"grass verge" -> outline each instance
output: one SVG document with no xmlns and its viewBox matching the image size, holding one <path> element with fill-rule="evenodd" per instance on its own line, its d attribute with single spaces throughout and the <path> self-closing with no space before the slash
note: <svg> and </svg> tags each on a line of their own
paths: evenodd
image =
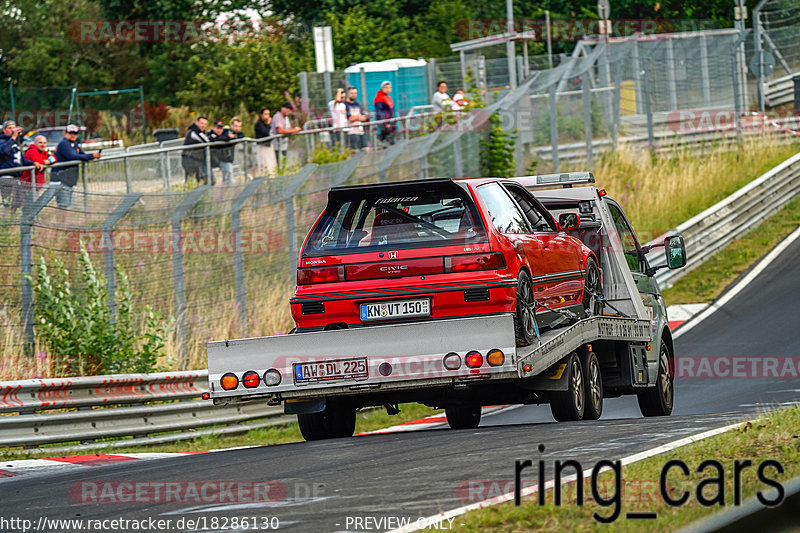
<svg viewBox="0 0 800 533">
<path fill-rule="evenodd" d="M 765 477 L 783 482 L 800 475 L 800 407 L 796 406 L 768 413 L 738 428 L 623 467 L 621 477 L 623 490 L 616 492 L 613 473 L 607 470 L 599 476 L 598 497 L 609 501 L 619 494 L 620 518 L 613 524 L 614 531 L 673 531 L 734 504 L 734 461 L 751 460 L 752 466 L 741 472 L 741 502 L 769 487 L 757 478 L 758 465 L 767 460 L 775 460 L 782 464 L 785 473 L 779 475 L 772 466 L 765 469 Z M 584 506 L 577 505 L 575 483 L 562 488 L 562 503 L 560 507 L 553 504 L 553 489 L 547 492 L 546 505 L 538 506 L 538 495 L 523 499 L 521 506 L 517 507 L 510 503 L 485 508 L 456 518 L 454 524 L 464 524 L 459 531 L 527 532 L 534 531 L 607 531 L 609 526 L 594 520 L 593 512 L 605 517 L 612 516 L 615 505 L 602 506 L 592 499 L 592 492 L 587 478 L 584 482 Z M 671 499 L 678 499 L 687 491 L 690 497 L 681 507 L 672 507 L 663 500 L 658 486 L 662 469 L 669 460 L 680 460 L 688 466 L 690 474 L 686 476 L 677 468 L 669 469 L 665 484 Z M 698 502 L 698 493 L 711 500 L 721 493 L 724 506 L 705 507 Z M 656 520 L 626 520 L 627 512 L 656 512 Z M 709 465 L 697 472 L 702 462 L 710 459 L 721 462 L 722 472 Z M 570 467 L 564 475 L 574 472 Z"/>
<path fill-rule="evenodd" d="M 663 291 L 665 301 L 670 304 L 703 303 L 710 302 L 717 298 L 725 288 L 739 276 L 750 268 L 760 259 L 800 225 L 800 195 L 791 201 L 781 210 L 742 237 L 734 241 L 703 264 L 679 279 L 674 286 Z"/>
<path fill-rule="evenodd" d="M 148 446 L 136 445 L 134 439 L 130 439 L 130 446 L 91 450 L 91 454 L 102 454 L 156 452 L 186 452 L 247 446 L 261 446 L 299 442 L 304 441 L 296 421 L 286 425 L 252 430 L 246 434 L 238 436 L 203 436 L 195 439 L 166 444 Z M 384 409 L 376 409 L 364 410 L 357 413 L 356 433 L 372 431 L 415 420 L 440 412 L 416 403 L 400 404 L 401 412 L 397 415 L 388 415 Z M 18 449 L 0 449 L 0 460 L 9 460 L 39 458 L 67 455 L 75 455 L 87 453 L 79 451 L 53 453 L 46 446 L 35 450 L 25 451 Z M 57 444 L 58 448 L 69 444 Z"/>
</svg>

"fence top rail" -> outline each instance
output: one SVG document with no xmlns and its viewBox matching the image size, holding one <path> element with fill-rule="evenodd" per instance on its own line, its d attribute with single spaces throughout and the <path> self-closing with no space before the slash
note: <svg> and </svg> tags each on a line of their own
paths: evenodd
<svg viewBox="0 0 800 533">
<path fill-rule="evenodd" d="M 223 148 L 242 143 L 253 143 L 260 144 L 291 136 L 285 133 L 257 139 L 248 137 L 226 141 L 221 141 L 188 145 L 183 145 L 144 149 L 112 154 L 89 162 L 100 161 L 104 162 L 115 161 L 173 152 L 211 148 Z M 329 127 L 304 130 L 292 135 L 300 136 L 328 132 L 336 132 L 351 128 L 358 127 L 374 126 L 417 119 L 423 119 L 439 113 L 424 112 L 417 114 L 409 114 L 388 119 L 377 120 L 341 127 Z M 33 165 L 0 169 L 0 178 L 5 174 L 12 174 L 36 169 Z M 84 161 L 68 161 L 53 163 L 44 168 L 55 168 L 77 166 Z"/>
</svg>

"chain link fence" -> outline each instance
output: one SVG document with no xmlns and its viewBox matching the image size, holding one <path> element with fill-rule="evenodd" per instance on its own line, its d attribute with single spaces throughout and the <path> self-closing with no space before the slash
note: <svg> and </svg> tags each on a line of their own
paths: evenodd
<svg viewBox="0 0 800 533">
<path fill-rule="evenodd" d="M 293 289 L 296 260 L 304 236 L 326 203 L 328 190 L 334 186 L 416 179 L 480 175 L 480 141 L 486 136 L 490 114 L 499 113 L 506 131 L 516 131 L 516 174 L 592 167 L 595 156 L 622 143 L 640 141 L 652 149 L 671 143 L 678 135 L 709 131 L 732 125 L 736 109 L 742 111 L 756 98 L 755 92 L 740 88 L 753 81 L 741 59 L 745 36 L 733 29 L 580 42 L 572 56 L 561 57 L 551 70 L 541 58 L 528 59 L 530 75 L 515 88 L 503 86 L 485 96 L 490 105 L 461 115 L 444 126 L 416 112 L 401 117 L 394 145 L 377 141 L 377 125 L 366 128 L 371 150 L 354 152 L 345 160 L 324 164 L 311 163 L 316 146 L 331 145 L 339 132 L 322 129 L 310 130 L 291 138 L 289 148 L 294 162 L 284 166 L 280 176 L 266 177 L 259 167 L 256 140 L 245 139 L 235 144 L 232 186 L 218 187 L 187 182 L 182 165 L 182 139 L 105 153 L 99 161 L 84 165 L 70 208 L 57 208 L 53 190 L 29 191 L 21 208 L 0 218 L 0 345 L 0 362 L 31 347 L 36 338 L 31 287 L 27 279 L 41 255 L 50 261 L 59 256 L 73 268 L 82 242 L 105 274 L 113 296 L 115 267 L 129 274 L 136 305 L 149 305 L 175 318 L 175 351 L 180 369 L 203 365 L 202 345 L 206 340 L 272 334 L 292 328 L 285 305 Z M 310 76 L 300 86 L 313 106 L 327 107 L 327 91 L 350 79 L 345 72 Z M 428 79 L 452 81 L 451 88 L 463 84 L 464 64 L 450 58 L 427 62 Z M 221 170 L 214 168 L 211 156 L 214 145 L 191 148 L 203 151 L 207 174 L 222 182 Z M 728 121 L 703 123 L 700 111 Z"/>
</svg>

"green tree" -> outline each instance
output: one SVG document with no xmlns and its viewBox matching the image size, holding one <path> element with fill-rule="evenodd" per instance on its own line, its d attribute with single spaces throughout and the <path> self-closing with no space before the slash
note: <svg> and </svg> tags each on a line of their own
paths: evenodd
<svg viewBox="0 0 800 533">
<path fill-rule="evenodd" d="M 198 53 L 188 61 L 192 75 L 184 89 L 178 92 L 177 96 L 183 102 L 213 114 L 230 115 L 238 111 L 241 105 L 254 112 L 265 106 L 275 111 L 287 98 L 285 92 L 297 95 L 297 73 L 310 68 L 309 60 L 294 46 L 282 41 L 255 40 L 239 43 L 209 43 L 204 46 L 203 53 Z"/>
</svg>

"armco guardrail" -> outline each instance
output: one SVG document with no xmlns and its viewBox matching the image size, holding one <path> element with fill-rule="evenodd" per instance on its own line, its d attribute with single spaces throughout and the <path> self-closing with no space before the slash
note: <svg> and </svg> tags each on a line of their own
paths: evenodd
<svg viewBox="0 0 800 533">
<path fill-rule="evenodd" d="M 196 371 L 29 380 L 0 383 L 0 412 L 19 414 L 0 417 L 0 447 L 34 447 L 47 444 L 80 443 L 50 450 L 113 448 L 181 441 L 204 435 L 228 435 L 245 433 L 253 429 L 293 422 L 294 417 L 284 417 L 281 407 L 268 407 L 265 402 L 254 402 L 222 407 L 198 399 L 208 389 L 207 370 Z M 119 440 L 93 442 L 118 436 Z"/>
<path fill-rule="evenodd" d="M 772 169 L 723 200 L 675 228 L 673 231 L 683 235 L 686 243 L 687 265 L 684 269 L 673 270 L 663 269 L 657 272 L 656 277 L 662 288 L 668 287 L 677 279 L 703 263 L 735 239 L 742 236 L 748 231 L 779 210 L 800 192 L 800 153 Z M 665 265 L 664 248 L 658 248 L 647 257 L 652 266 Z M 650 243 L 655 244 L 659 239 Z"/>
</svg>

